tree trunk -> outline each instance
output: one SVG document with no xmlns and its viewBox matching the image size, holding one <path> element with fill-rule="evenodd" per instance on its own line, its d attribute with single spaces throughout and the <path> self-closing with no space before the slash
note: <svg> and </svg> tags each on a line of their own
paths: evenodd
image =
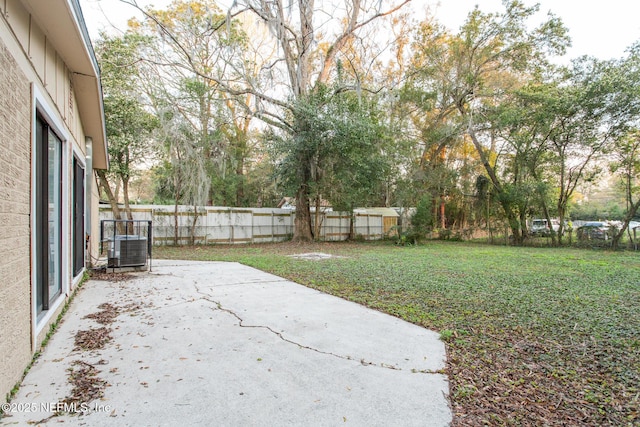
<svg viewBox="0 0 640 427">
<path fill-rule="evenodd" d="M 439 207 L 438 200 L 438 196 L 437 192 L 433 191 L 432 190 L 431 195 L 433 214 L 431 223 L 432 230 L 437 228 L 438 227 Z"/>
<path fill-rule="evenodd" d="M 195 244 L 195 229 L 199 215 L 197 205 L 194 204 L 194 212 L 192 224 L 190 234 L 190 243 L 193 247 Z"/>
<path fill-rule="evenodd" d="M 510 205 L 506 202 L 500 202 L 503 208 L 507 214 L 507 217 L 509 224 L 510 229 L 513 235 L 513 243 L 516 245 L 522 245 L 523 241 L 523 235 L 519 219 L 516 214 L 512 210 Z"/>
<path fill-rule="evenodd" d="M 292 240 L 294 242 L 309 242 L 313 241 L 313 235 L 311 227 L 311 220 L 309 202 L 309 190 L 305 180 L 296 193 L 296 208 L 294 220 L 294 234 Z"/>
<path fill-rule="evenodd" d="M 543 203 L 543 210 L 545 218 L 547 221 L 547 226 L 549 229 L 549 235 L 551 236 L 552 240 L 552 246 L 557 246 L 558 244 L 557 236 L 556 232 L 553 228 L 553 224 L 551 220 L 549 212 L 547 208 L 546 204 Z"/>
<path fill-rule="evenodd" d="M 637 212 L 640 208 L 640 199 L 635 203 L 631 204 L 625 217 L 622 227 L 617 232 L 613 238 L 612 243 L 612 247 L 615 251 L 618 249 L 620 241 L 622 238 L 626 230 L 628 229 L 630 221 L 633 219 Z"/>
<path fill-rule="evenodd" d="M 522 244 L 523 237 L 521 231 L 520 223 L 511 203 L 503 197 L 501 197 L 504 193 L 503 188 L 494 169 L 491 165 L 483 147 L 472 128 L 469 128 L 467 131 L 486 171 L 498 195 L 500 203 L 506 215 L 512 234 L 513 234 L 514 244 L 518 245 Z M 464 116 L 465 114 L 464 110 L 460 111 Z"/>
<path fill-rule="evenodd" d="M 122 215 L 116 199 L 112 191 L 109 183 L 106 177 L 106 171 L 97 169 L 95 171 L 98 177 L 100 186 L 106 194 L 111 207 L 114 219 L 118 220 L 122 220 Z"/>
<path fill-rule="evenodd" d="M 125 213 L 128 220 L 133 221 L 133 216 L 131 210 L 129 198 L 129 177 L 125 178 L 122 178 L 122 184 L 123 194 Z M 127 234 L 133 234 L 134 230 L 133 224 L 132 222 L 127 224 Z"/>
<path fill-rule="evenodd" d="M 446 225 L 445 202 L 445 198 L 444 189 L 441 188 L 439 196 L 440 200 L 440 227 L 442 230 L 446 229 Z M 446 161 L 447 148 L 444 145 L 439 154 L 439 159 L 440 165 L 444 166 Z"/>
<path fill-rule="evenodd" d="M 349 240 L 355 240 L 355 213 L 352 207 L 350 213 L 349 232 Z"/>
<path fill-rule="evenodd" d="M 557 235 L 553 229 L 553 225 L 551 221 L 549 210 L 545 197 L 544 193 L 541 191 L 539 186 L 538 187 L 537 192 L 540 198 L 544 216 L 547 221 L 548 226 L 550 227 L 550 231 L 552 238 L 552 245 L 554 246 L 562 244 L 562 238 L 564 231 L 563 220 L 564 222 L 564 211 L 560 210 L 558 205 L 558 209 L 560 225 Z M 534 179 L 538 182 L 540 181 L 536 172 L 535 168 L 531 168 L 531 172 Z"/>
<path fill-rule="evenodd" d="M 445 197 L 444 195 L 440 195 L 440 228 L 444 230 L 445 228 L 446 230 L 446 225 L 445 204 Z"/>
<path fill-rule="evenodd" d="M 565 231 L 564 222 L 565 222 L 566 214 L 565 210 L 561 210 L 563 211 L 558 212 L 558 217 L 559 225 L 557 233 L 553 232 L 552 231 L 552 236 L 557 237 L 557 245 L 560 246 L 563 244 L 563 239 Z M 554 240 L 554 244 L 556 243 Z M 553 225 L 552 228 L 553 230 Z"/>
<path fill-rule="evenodd" d="M 640 199 L 633 203 L 633 183 L 634 167 L 635 161 L 632 164 L 627 164 L 625 172 L 625 179 L 627 211 L 623 225 L 613 238 L 612 243 L 612 247 L 614 250 L 618 249 L 619 243 L 623 236 L 625 231 L 628 230 L 630 221 L 634 218 L 637 212 L 640 208 Z M 637 139 L 633 146 L 630 154 L 630 158 L 635 160 L 637 150 L 640 144 Z M 632 240 L 629 232 L 630 239 Z"/>
<path fill-rule="evenodd" d="M 121 182 L 119 179 L 116 179 L 115 188 L 113 192 L 114 199 L 117 201 L 119 201 L 120 194 L 120 190 Z"/>
<path fill-rule="evenodd" d="M 236 206 L 240 207 L 244 205 L 244 155 L 239 155 L 236 160 L 237 161 L 236 172 L 237 183 L 236 188 Z"/>
<path fill-rule="evenodd" d="M 519 219 L 521 227 L 522 238 L 523 242 L 524 242 L 526 235 L 527 237 L 526 226 L 526 213 L 525 211 L 521 211 L 519 217 Z"/>
<path fill-rule="evenodd" d="M 316 196 L 315 205 L 314 230 L 314 236 L 316 240 L 319 240 L 320 238 L 321 216 L 320 218 L 321 206 L 321 197 L 322 196 L 318 195 Z"/>
<path fill-rule="evenodd" d="M 116 198 L 112 191 L 109 183 L 106 177 L 106 171 L 96 169 L 95 172 L 98 177 L 100 186 L 106 194 L 112 211 L 113 219 L 118 221 L 122 220 L 122 212 L 121 212 Z M 121 223 L 116 223 L 114 230 L 114 234 L 124 234 L 124 230 Z"/>
<path fill-rule="evenodd" d="M 179 238 L 178 231 L 179 233 L 178 222 L 178 199 L 175 200 L 174 209 L 174 245 L 178 247 Z"/>
<path fill-rule="evenodd" d="M 487 195 L 486 212 L 486 225 L 488 233 L 489 242 L 493 244 L 493 239 L 492 235 L 490 219 L 490 194 Z"/>
</svg>

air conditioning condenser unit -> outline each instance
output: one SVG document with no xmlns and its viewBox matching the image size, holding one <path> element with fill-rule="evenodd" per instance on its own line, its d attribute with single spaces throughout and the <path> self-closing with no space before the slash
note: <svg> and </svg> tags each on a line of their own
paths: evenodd
<svg viewBox="0 0 640 427">
<path fill-rule="evenodd" d="M 146 265 L 147 259 L 147 238 L 143 236 L 133 235 L 115 235 L 113 240 L 109 241 L 108 267 L 133 267 Z"/>
</svg>

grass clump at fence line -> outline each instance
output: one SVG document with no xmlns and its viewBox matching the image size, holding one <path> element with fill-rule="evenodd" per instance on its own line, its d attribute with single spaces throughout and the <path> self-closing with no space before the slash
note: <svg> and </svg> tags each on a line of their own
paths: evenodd
<svg viewBox="0 0 640 427">
<path fill-rule="evenodd" d="M 237 261 L 394 315 L 411 322 L 439 331 L 447 347 L 454 425 L 637 425 L 640 421 L 640 257 L 635 253 L 620 253 L 559 248 L 519 248 L 444 242 L 432 242 L 422 246 L 401 247 L 382 243 L 269 244 L 265 245 L 159 248 L 155 255 L 160 258 Z M 306 252 L 322 252 L 341 256 L 319 261 L 300 260 L 287 256 Z"/>
</svg>

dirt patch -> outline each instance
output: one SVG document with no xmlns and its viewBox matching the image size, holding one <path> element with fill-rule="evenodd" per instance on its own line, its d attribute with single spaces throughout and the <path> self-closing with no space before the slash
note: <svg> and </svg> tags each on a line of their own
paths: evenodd
<svg viewBox="0 0 640 427">
<path fill-rule="evenodd" d="M 187 259 L 207 261 L 223 261 L 230 258 L 237 259 L 241 254 L 254 255 L 258 254 L 279 255 L 283 256 L 310 253 L 323 253 L 347 256 L 361 254 L 363 244 L 352 242 L 313 242 L 307 243 L 283 242 L 281 243 L 261 243 L 236 245 L 226 244 L 203 246 L 159 246 L 154 249 L 155 259 Z"/>
<path fill-rule="evenodd" d="M 312 253 L 308 253 L 289 255 L 290 257 L 298 259 L 311 260 L 323 260 L 333 258 L 343 258 L 343 257 L 325 253 L 319 252 L 310 252 Z"/>
</svg>

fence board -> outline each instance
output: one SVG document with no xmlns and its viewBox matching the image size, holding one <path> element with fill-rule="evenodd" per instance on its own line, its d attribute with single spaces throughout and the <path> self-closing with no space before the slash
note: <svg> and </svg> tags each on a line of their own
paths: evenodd
<svg viewBox="0 0 640 427">
<path fill-rule="evenodd" d="M 152 220 L 154 245 L 177 244 L 190 244 L 192 234 L 195 244 L 220 244 L 281 242 L 289 239 L 293 235 L 294 212 L 285 209 L 267 208 L 197 207 L 197 216 L 192 206 L 178 206 L 177 216 L 174 206 L 158 205 L 138 205 L 132 210 L 134 219 L 143 220 Z M 347 240 L 349 238 L 351 217 L 349 212 L 320 212 L 321 218 L 320 240 L 331 241 Z M 367 240 L 383 239 L 385 231 L 385 218 L 380 214 L 357 213 L 354 217 L 354 229 L 355 237 Z M 110 207 L 100 206 L 100 219 L 113 219 Z M 312 224 L 315 224 L 315 213 L 312 213 Z M 177 218 L 177 237 L 175 224 Z"/>
</svg>

